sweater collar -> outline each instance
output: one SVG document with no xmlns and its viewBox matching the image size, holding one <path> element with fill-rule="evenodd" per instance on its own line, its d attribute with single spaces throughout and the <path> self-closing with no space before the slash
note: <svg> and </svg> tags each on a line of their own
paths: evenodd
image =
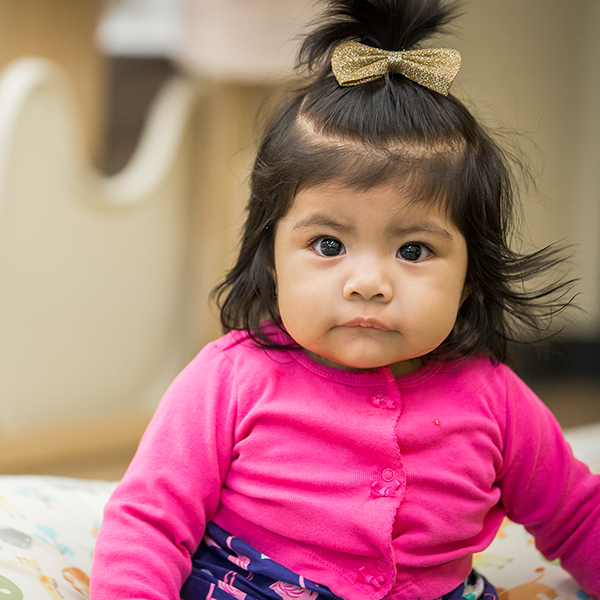
<svg viewBox="0 0 600 600">
<path fill-rule="evenodd" d="M 400 377 L 394 377 L 389 367 L 361 370 L 345 370 L 322 364 L 316 361 L 306 354 L 302 349 L 288 350 L 295 360 L 314 373 L 320 376 L 340 383 L 352 385 L 385 385 L 395 382 L 400 389 L 414 387 L 420 385 L 431 378 L 443 368 L 443 362 L 427 362 L 414 372 Z"/>
</svg>

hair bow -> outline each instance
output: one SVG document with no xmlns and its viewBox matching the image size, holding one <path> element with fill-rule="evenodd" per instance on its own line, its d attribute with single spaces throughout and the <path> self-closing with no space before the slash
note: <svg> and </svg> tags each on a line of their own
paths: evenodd
<svg viewBox="0 0 600 600">
<path fill-rule="evenodd" d="M 423 86 L 440 93 L 446 96 L 460 68 L 461 62 L 460 54 L 456 50 L 440 48 L 436 49 L 423 49 L 404 51 L 387 51 L 369 46 L 353 41 L 346 41 L 339 45 L 335 50 L 332 57 L 332 70 L 339 84 L 343 86 L 356 85 L 383 77 L 386 72 L 391 72 L 400 74 Z"/>
</svg>

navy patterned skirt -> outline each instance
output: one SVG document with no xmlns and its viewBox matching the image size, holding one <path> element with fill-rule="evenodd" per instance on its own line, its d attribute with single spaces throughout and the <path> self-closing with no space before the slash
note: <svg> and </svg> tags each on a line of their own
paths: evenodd
<svg viewBox="0 0 600 600">
<path fill-rule="evenodd" d="M 185 600 L 343 600 L 324 586 L 314 583 L 294 573 L 278 563 L 261 554 L 242 540 L 231 535 L 214 523 L 210 522 L 203 540 L 193 558 L 191 575 L 182 588 L 180 597 Z M 467 580 L 450 593 L 443 596 L 441 600 L 499 600 L 495 588 L 473 570 Z"/>
</svg>

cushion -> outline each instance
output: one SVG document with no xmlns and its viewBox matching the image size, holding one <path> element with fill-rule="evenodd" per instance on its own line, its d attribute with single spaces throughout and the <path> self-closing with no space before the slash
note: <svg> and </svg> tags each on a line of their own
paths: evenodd
<svg viewBox="0 0 600 600">
<path fill-rule="evenodd" d="M 20 600 L 49 599 L 80 600 L 89 596 L 89 576 L 95 539 L 100 525 L 103 507 L 116 484 L 110 483 L 41 476 L 1 476 L 0 481 L 0 600 Z"/>
</svg>

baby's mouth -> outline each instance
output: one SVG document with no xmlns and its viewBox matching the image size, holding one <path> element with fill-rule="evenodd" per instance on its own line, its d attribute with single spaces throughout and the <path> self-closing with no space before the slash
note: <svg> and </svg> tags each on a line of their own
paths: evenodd
<svg viewBox="0 0 600 600">
<path fill-rule="evenodd" d="M 389 328 L 383 324 L 383 323 L 376 319 L 368 317 L 357 317 L 341 325 L 344 327 L 353 328 L 366 328 L 375 329 L 383 331 L 389 331 Z"/>
</svg>

